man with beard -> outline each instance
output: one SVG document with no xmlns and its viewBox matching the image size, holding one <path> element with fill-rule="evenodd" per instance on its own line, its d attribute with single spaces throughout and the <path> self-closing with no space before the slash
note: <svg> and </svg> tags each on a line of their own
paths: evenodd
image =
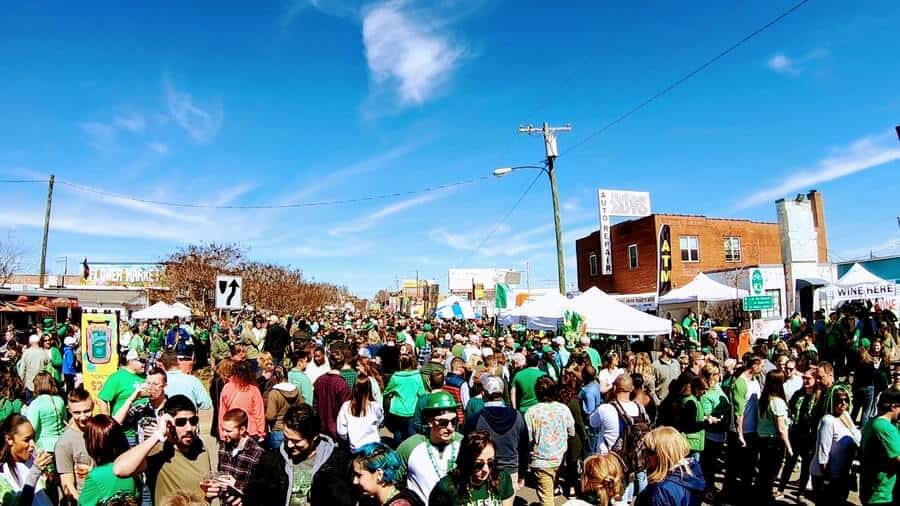
<svg viewBox="0 0 900 506">
<path fill-rule="evenodd" d="M 416 494 L 423 502 L 427 504 L 430 493 L 440 479 L 447 475 L 455 466 L 462 438 L 456 430 L 458 404 L 452 395 L 444 391 L 438 391 L 429 395 L 422 411 L 424 423 L 428 428 L 428 435 L 416 434 L 407 439 L 399 446 L 397 453 L 405 462 L 408 470 L 407 485 L 408 489 Z"/>
<path fill-rule="evenodd" d="M 91 460 L 87 453 L 83 431 L 92 415 L 94 407 L 94 403 L 89 394 L 82 386 L 70 391 L 67 395 L 67 408 L 71 417 L 62 435 L 57 442 L 54 451 L 56 467 L 59 474 L 63 493 L 66 499 L 70 500 L 74 503 L 78 503 L 79 495 L 75 477 L 76 466 L 80 464 L 91 467 Z"/>
<path fill-rule="evenodd" d="M 301 506 L 326 504 L 330 506 L 350 506 L 356 504 L 358 497 L 357 488 L 352 486 L 352 473 L 351 456 L 347 450 L 337 444 L 327 435 L 320 433 L 320 418 L 309 405 L 300 404 L 289 409 L 284 418 L 284 442 L 281 448 L 268 451 L 261 458 L 245 490 L 245 496 L 259 504 Z"/>
<path fill-rule="evenodd" d="M 317 346 L 313 352 L 313 362 L 307 366 L 305 372 L 311 383 L 314 385 L 317 379 L 324 374 L 326 374 L 331 368 L 326 358 L 325 349 L 321 346 Z"/>
<path fill-rule="evenodd" d="M 113 468 L 115 475 L 119 477 L 136 477 L 145 471 L 155 504 L 160 504 L 166 498 L 181 490 L 200 490 L 200 484 L 207 473 L 218 468 L 217 442 L 209 436 L 198 434 L 199 419 L 195 405 L 185 395 L 174 395 L 165 402 L 162 415 L 158 421 L 157 431 L 148 437 L 144 441 L 118 457 L 115 461 Z"/>
</svg>

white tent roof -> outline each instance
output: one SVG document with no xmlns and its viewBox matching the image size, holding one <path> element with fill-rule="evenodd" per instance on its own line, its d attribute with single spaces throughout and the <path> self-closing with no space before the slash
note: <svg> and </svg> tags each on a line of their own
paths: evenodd
<svg viewBox="0 0 900 506">
<path fill-rule="evenodd" d="M 853 286 L 861 284 L 874 283 L 882 283 L 884 280 L 866 269 L 858 263 L 854 263 L 846 273 L 837 280 L 837 285 L 844 286 Z"/>
<path fill-rule="evenodd" d="M 146 308 L 132 314 L 132 318 L 141 320 L 158 319 L 169 319 L 178 316 L 177 311 L 171 306 L 161 301 L 160 301 Z"/>
<path fill-rule="evenodd" d="M 192 312 L 190 308 L 186 305 L 180 302 L 177 302 L 171 305 L 171 307 L 176 314 L 181 318 L 192 318 Z"/>
<path fill-rule="evenodd" d="M 672 326 L 670 321 L 637 310 L 619 301 L 596 287 L 593 287 L 571 300 L 571 309 L 584 318 L 588 332 L 615 335 L 657 335 L 670 333 Z"/>
<path fill-rule="evenodd" d="M 703 302 L 715 302 L 735 300 L 748 296 L 748 292 L 742 289 L 738 289 L 725 285 L 714 280 L 700 272 L 692 281 L 682 287 L 672 290 L 667 294 L 659 298 L 659 305 L 671 304 Z"/>
<path fill-rule="evenodd" d="M 459 315 L 460 311 L 463 319 L 474 319 L 475 315 L 470 303 L 466 300 L 454 295 L 452 295 L 437 304 L 435 311 L 437 317 L 445 319 L 451 319 L 459 316 Z M 454 311 L 454 305 L 458 306 L 459 312 Z"/>
<path fill-rule="evenodd" d="M 566 310 L 570 309 L 571 301 L 557 292 L 553 292 L 520 306 L 503 313 L 500 317 L 501 324 L 508 325 L 519 323 L 522 318 L 526 319 L 527 328 L 535 330 L 557 330 L 558 324 L 563 317 Z"/>
</svg>

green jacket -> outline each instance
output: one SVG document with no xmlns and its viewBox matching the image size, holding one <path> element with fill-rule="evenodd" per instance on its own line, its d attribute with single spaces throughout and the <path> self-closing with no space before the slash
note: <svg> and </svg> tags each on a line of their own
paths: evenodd
<svg viewBox="0 0 900 506">
<path fill-rule="evenodd" d="M 699 400 L 691 394 L 681 399 L 676 428 L 683 433 L 689 444 L 690 450 L 700 452 L 704 450 L 705 442 L 705 421 L 706 416 Z"/>
<path fill-rule="evenodd" d="M 411 417 L 415 414 L 415 409 L 418 398 L 426 394 L 425 388 L 418 370 L 406 370 L 395 372 L 391 377 L 389 382 L 384 391 L 384 397 L 391 397 L 389 413 L 402 417 Z"/>
<path fill-rule="evenodd" d="M 61 367 L 62 369 L 62 355 L 57 347 L 54 346 L 50 348 L 50 360 L 45 369 L 53 378 L 59 384 L 62 380 Z"/>
</svg>

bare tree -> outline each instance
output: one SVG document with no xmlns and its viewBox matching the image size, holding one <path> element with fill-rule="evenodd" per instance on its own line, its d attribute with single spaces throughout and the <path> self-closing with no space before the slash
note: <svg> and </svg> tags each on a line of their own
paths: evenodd
<svg viewBox="0 0 900 506">
<path fill-rule="evenodd" d="M 0 241 L 0 286 L 5 286 L 16 272 L 22 272 L 24 265 L 24 250 L 20 244 L 13 237 L 10 233 L 5 241 Z"/>
</svg>

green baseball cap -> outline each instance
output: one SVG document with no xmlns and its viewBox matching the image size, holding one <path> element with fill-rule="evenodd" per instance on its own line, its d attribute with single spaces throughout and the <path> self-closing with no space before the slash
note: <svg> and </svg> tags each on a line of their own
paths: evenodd
<svg viewBox="0 0 900 506">
<path fill-rule="evenodd" d="M 445 391 L 439 391 L 430 394 L 427 396 L 425 405 L 422 409 L 423 412 L 432 411 L 456 410 L 459 406 L 454 397 L 449 393 Z"/>
<path fill-rule="evenodd" d="M 427 332 L 432 330 L 432 328 L 431 324 L 427 323 L 426 322 L 423 326 L 423 330 Z"/>
</svg>

